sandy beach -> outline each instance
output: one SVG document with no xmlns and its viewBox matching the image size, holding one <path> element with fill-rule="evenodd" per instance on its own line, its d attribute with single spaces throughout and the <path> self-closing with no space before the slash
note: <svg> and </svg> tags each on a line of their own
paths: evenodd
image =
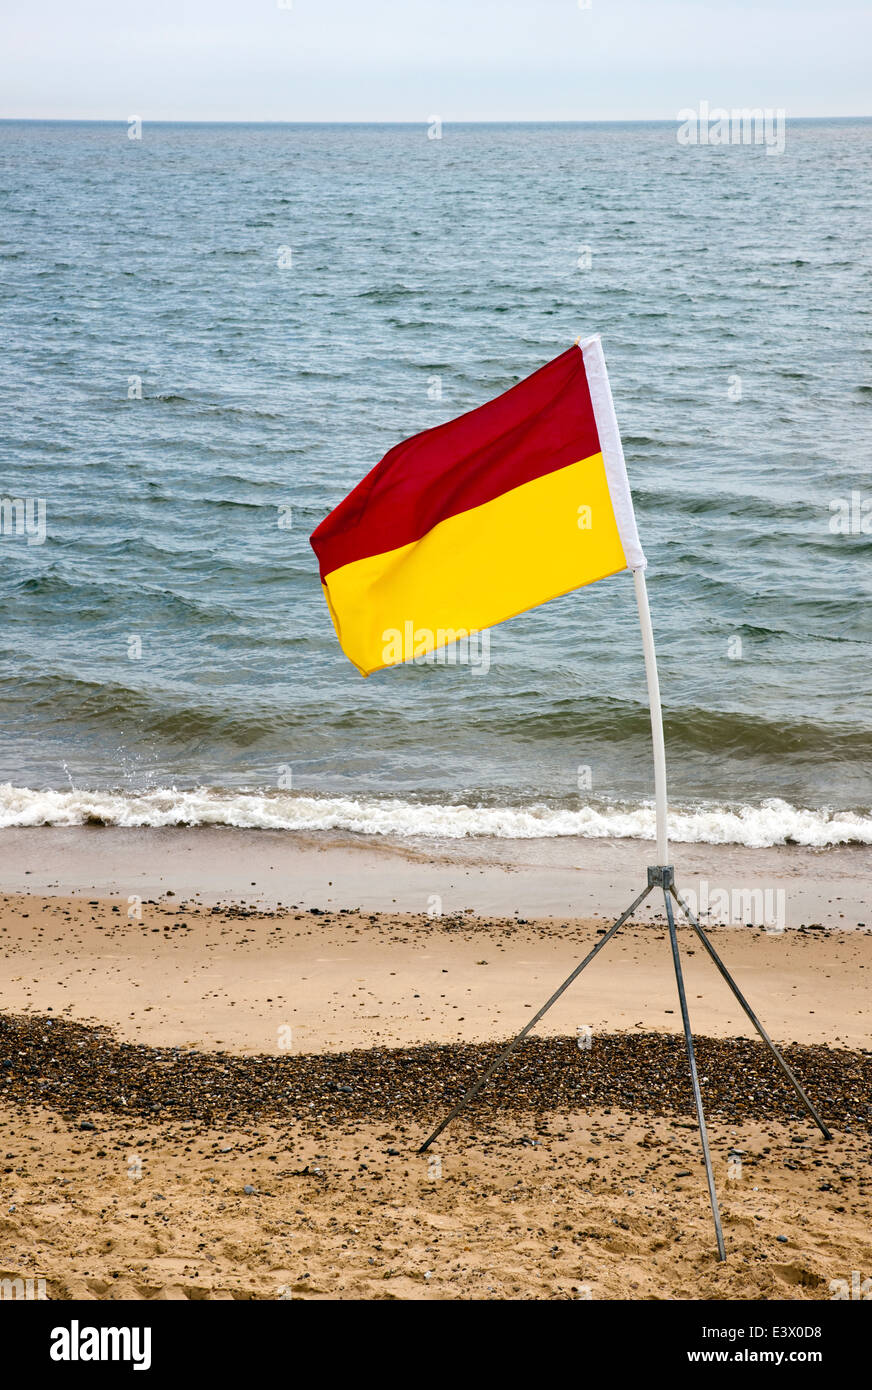
<svg viewBox="0 0 872 1390">
<path fill-rule="evenodd" d="M 535 911 L 535 878 L 574 874 L 580 900 L 591 901 L 608 879 L 617 905 L 623 864 L 644 858 L 646 845 L 623 845 L 611 870 L 595 845 L 586 871 L 559 864 L 487 863 L 482 845 L 452 851 L 303 844 L 232 832 L 145 834 L 133 831 L 16 832 L 7 838 L 0 909 L 0 1097 L 6 1135 L 0 1205 L 0 1275 L 46 1278 L 49 1296 L 108 1298 L 831 1298 L 830 1281 L 868 1271 L 869 1110 L 872 938 L 861 904 L 867 852 L 675 851 L 679 861 L 714 863 L 711 882 L 790 883 L 806 917 L 788 930 L 712 925 L 710 938 L 820 1104 L 835 1137 L 827 1144 L 793 1101 L 733 999 L 687 927 L 680 934 L 728 1246 L 727 1265 L 716 1263 L 665 924 L 640 910 L 552 1010 L 518 1059 L 427 1157 L 415 1149 L 500 1042 L 521 1027 L 605 929 L 603 916 Z M 409 911 L 433 883 L 509 905 L 512 911 Z"/>
<path fill-rule="evenodd" d="M 603 930 L 600 920 L 466 916 L 431 919 L 423 914 L 198 906 L 186 899 L 143 900 L 140 919 L 128 917 L 128 899 L 6 895 L 0 901 L 0 982 L 4 1010 L 44 1013 L 110 1027 L 119 1039 L 146 1044 L 248 1053 L 273 1052 L 290 1029 L 293 1051 L 313 1052 L 425 1042 L 488 1041 L 513 1035 L 560 983 Z M 851 1047 L 868 1046 L 872 1022 L 872 930 L 768 930 L 723 926 L 709 936 L 777 1040 Z M 681 1030 L 666 928 L 642 917 L 626 925 L 541 1023 L 542 1035 L 575 1035 L 579 1026 L 602 1030 Z M 712 1037 L 752 1036 L 753 1031 L 688 928 L 682 934 L 687 989 L 695 1030 Z"/>
<path fill-rule="evenodd" d="M 579 1114 L 504 1119 L 484 1133 L 461 1125 L 441 1147 L 439 1167 L 414 1152 L 425 1127 L 404 1122 L 346 1125 L 314 1133 L 289 1123 L 204 1128 L 191 1124 L 131 1123 L 95 1116 L 93 1131 L 36 1110 L 1 1109 L 5 1133 L 0 1276 L 45 1277 L 50 1298 L 679 1299 L 830 1299 L 830 1281 L 869 1273 L 869 1138 L 840 1133 L 826 1146 L 805 1123 L 710 1124 L 729 1259 L 717 1263 L 695 1127 L 691 1120 L 637 1119 L 615 1106 Z M 730 1146 L 743 1151 L 741 1169 L 726 1156 Z"/>
</svg>

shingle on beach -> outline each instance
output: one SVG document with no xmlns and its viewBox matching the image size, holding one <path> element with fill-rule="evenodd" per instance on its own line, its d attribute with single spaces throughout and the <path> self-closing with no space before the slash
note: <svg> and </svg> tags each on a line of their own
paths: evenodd
<svg viewBox="0 0 872 1390">
<path fill-rule="evenodd" d="M 0 1100 L 52 1109 L 69 1118 L 101 1113 L 215 1123 L 274 1117 L 323 1123 L 439 1117 L 482 1072 L 504 1044 L 455 1044 L 366 1049 L 335 1053 L 240 1056 L 118 1042 L 108 1029 L 38 1015 L 0 1015 Z M 693 1115 L 693 1102 L 683 1037 L 657 1033 L 595 1035 L 589 1050 L 579 1047 L 577 1038 L 528 1038 L 480 1095 L 469 1113 L 488 1117 L 614 1105 L 643 1116 Z M 696 1038 L 698 1066 L 707 1111 L 734 1122 L 750 1118 L 801 1119 L 804 1112 L 763 1045 L 743 1038 L 716 1039 Z M 831 1126 L 868 1130 L 872 1116 L 872 1052 L 796 1044 L 784 1048 L 785 1056 Z"/>
</svg>

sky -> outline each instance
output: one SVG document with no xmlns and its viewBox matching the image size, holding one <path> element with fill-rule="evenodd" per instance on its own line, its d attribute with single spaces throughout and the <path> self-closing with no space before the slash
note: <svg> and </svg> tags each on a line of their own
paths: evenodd
<svg viewBox="0 0 872 1390">
<path fill-rule="evenodd" d="M 868 70 L 872 36 L 872 5 L 848 0 L 561 0 L 73 0 L 3 0 L 0 21 L 0 117 L 126 120 L 134 114 L 146 120 L 390 121 L 539 120 L 672 119 L 681 108 L 698 105 L 783 107 L 788 116 L 872 115 Z"/>
</svg>

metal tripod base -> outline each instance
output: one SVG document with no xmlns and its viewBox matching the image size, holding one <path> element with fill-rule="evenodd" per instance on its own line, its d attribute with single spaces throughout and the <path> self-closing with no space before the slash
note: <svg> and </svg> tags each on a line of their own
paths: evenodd
<svg viewBox="0 0 872 1390">
<path fill-rule="evenodd" d="M 673 866 L 648 866 L 647 886 L 610 928 L 534 1016 L 498 1056 L 421 1146 L 417 1152 L 425 1152 L 463 1108 L 476 1098 L 490 1079 L 560 997 L 656 887 L 660 887 L 663 892 L 692 1085 L 714 1223 L 719 1260 L 726 1258 L 721 1222 L 696 1063 L 694 1045 L 684 985 L 672 900 L 675 900 L 749 1019 L 825 1138 L 830 1139 L 831 1133 L 781 1053 L 768 1035 L 693 914 L 676 889 Z"/>
</svg>

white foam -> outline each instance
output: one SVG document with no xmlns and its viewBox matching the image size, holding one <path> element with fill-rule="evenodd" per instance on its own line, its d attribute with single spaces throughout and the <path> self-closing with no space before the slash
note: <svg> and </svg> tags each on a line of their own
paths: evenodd
<svg viewBox="0 0 872 1390">
<path fill-rule="evenodd" d="M 164 789 L 138 793 L 17 788 L 8 783 L 0 786 L 0 827 L 77 826 L 88 822 L 120 827 L 225 826 L 288 831 L 343 831 L 374 835 L 452 839 L 479 837 L 522 839 L 561 837 L 655 839 L 654 808 L 648 803 L 626 808 L 590 804 L 576 809 L 557 809 L 540 805 L 521 807 L 482 807 L 386 799 L 312 796 L 279 792 L 260 793 L 199 789 L 188 791 Z M 670 814 L 670 836 L 675 842 L 723 844 L 765 847 L 789 843 L 817 847 L 847 844 L 872 844 L 872 815 L 796 808 L 775 798 L 758 806 L 724 807 L 715 805 L 675 810 Z"/>
</svg>

